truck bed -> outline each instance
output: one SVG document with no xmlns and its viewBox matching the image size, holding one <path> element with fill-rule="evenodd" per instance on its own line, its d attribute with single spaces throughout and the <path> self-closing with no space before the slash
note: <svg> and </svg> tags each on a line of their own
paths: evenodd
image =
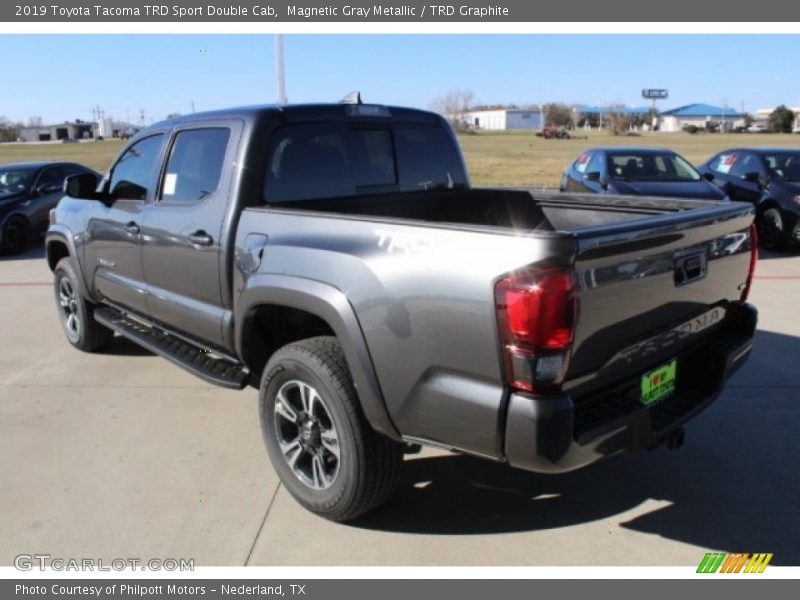
<svg viewBox="0 0 800 600">
<path fill-rule="evenodd" d="M 362 326 L 388 409 L 398 428 L 409 436 L 487 456 L 503 456 L 497 432 L 505 401 L 493 292 L 494 283 L 510 272 L 525 268 L 574 268 L 578 282 L 578 314 L 570 365 L 564 388 L 577 403 L 593 398 L 615 382 L 630 380 L 693 347 L 724 324 L 727 307 L 739 300 L 749 271 L 751 206 L 737 203 L 553 194 L 520 190 L 473 189 L 432 191 L 296 202 L 244 210 L 236 244 L 243 247 L 248 233 L 264 234 L 269 240 L 260 272 L 328 282 L 346 295 Z M 697 335 L 678 336 L 654 348 L 638 345 L 716 307 L 714 324 Z M 704 255 L 706 272 L 686 285 L 676 285 L 676 269 L 683 256 Z M 441 429 L 442 420 L 451 423 L 446 432 Z"/>
<path fill-rule="evenodd" d="M 445 224 L 506 228 L 518 231 L 558 231 L 569 232 L 589 227 L 623 222 L 669 212 L 676 212 L 719 205 L 710 201 L 616 196 L 576 195 L 520 189 L 472 189 L 441 190 L 352 196 L 279 203 L 272 203 L 273 207 L 344 215 L 420 221 Z"/>
</svg>

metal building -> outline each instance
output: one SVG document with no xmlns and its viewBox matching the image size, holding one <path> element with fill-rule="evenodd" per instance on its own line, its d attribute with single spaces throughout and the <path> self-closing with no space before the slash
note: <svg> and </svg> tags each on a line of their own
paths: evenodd
<svg viewBox="0 0 800 600">
<path fill-rule="evenodd" d="M 512 130 L 541 129 L 543 125 L 543 116 L 541 107 L 530 109 L 505 109 L 468 111 L 459 116 L 466 128 L 480 130 Z"/>
</svg>

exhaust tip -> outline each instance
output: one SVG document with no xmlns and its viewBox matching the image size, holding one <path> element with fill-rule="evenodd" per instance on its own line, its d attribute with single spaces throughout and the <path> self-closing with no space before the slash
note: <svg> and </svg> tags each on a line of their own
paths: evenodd
<svg viewBox="0 0 800 600">
<path fill-rule="evenodd" d="M 675 450 L 683 446 L 685 439 L 685 432 L 683 428 L 680 428 L 669 435 L 666 439 L 665 443 L 668 450 Z"/>
</svg>

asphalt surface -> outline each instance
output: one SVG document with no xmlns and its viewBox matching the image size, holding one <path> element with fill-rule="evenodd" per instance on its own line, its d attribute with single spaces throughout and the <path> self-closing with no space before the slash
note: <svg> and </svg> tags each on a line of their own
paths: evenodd
<svg viewBox="0 0 800 600">
<path fill-rule="evenodd" d="M 800 255 L 765 257 L 759 265 L 751 298 L 761 311 L 760 326 L 754 354 L 715 404 L 689 425 L 683 449 L 618 457 L 565 476 L 541 476 L 447 453 L 429 452 L 407 458 L 399 492 L 387 505 L 352 525 L 329 523 L 303 510 L 280 484 L 267 459 L 259 430 L 255 390 L 234 393 L 211 386 L 120 338 L 104 354 L 85 354 L 71 348 L 61 333 L 54 306 L 50 273 L 38 248 L 20 257 L 0 257 L 0 505 L 0 565 L 12 565 L 15 555 L 36 553 L 65 558 L 190 558 L 203 565 L 697 565 L 708 550 L 774 553 L 773 565 L 800 565 L 800 481 L 797 474 L 800 461 Z"/>
</svg>

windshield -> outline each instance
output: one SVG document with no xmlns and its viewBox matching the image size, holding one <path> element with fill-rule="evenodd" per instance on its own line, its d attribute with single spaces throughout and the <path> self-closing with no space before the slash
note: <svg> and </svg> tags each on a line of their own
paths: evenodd
<svg viewBox="0 0 800 600">
<path fill-rule="evenodd" d="M 783 152 L 764 154 L 763 157 L 769 171 L 770 176 L 786 181 L 800 181 L 800 150 L 793 152 Z"/>
<path fill-rule="evenodd" d="M 4 168 L 0 167 L 0 196 L 4 196 L 18 193 L 26 190 L 29 186 L 36 169 L 20 168 Z"/>
<path fill-rule="evenodd" d="M 698 181 L 702 178 L 697 171 L 684 159 L 676 154 L 668 153 L 638 153 L 628 152 L 609 154 L 609 173 L 613 179 L 635 181 L 670 182 L 689 182 Z"/>
</svg>

